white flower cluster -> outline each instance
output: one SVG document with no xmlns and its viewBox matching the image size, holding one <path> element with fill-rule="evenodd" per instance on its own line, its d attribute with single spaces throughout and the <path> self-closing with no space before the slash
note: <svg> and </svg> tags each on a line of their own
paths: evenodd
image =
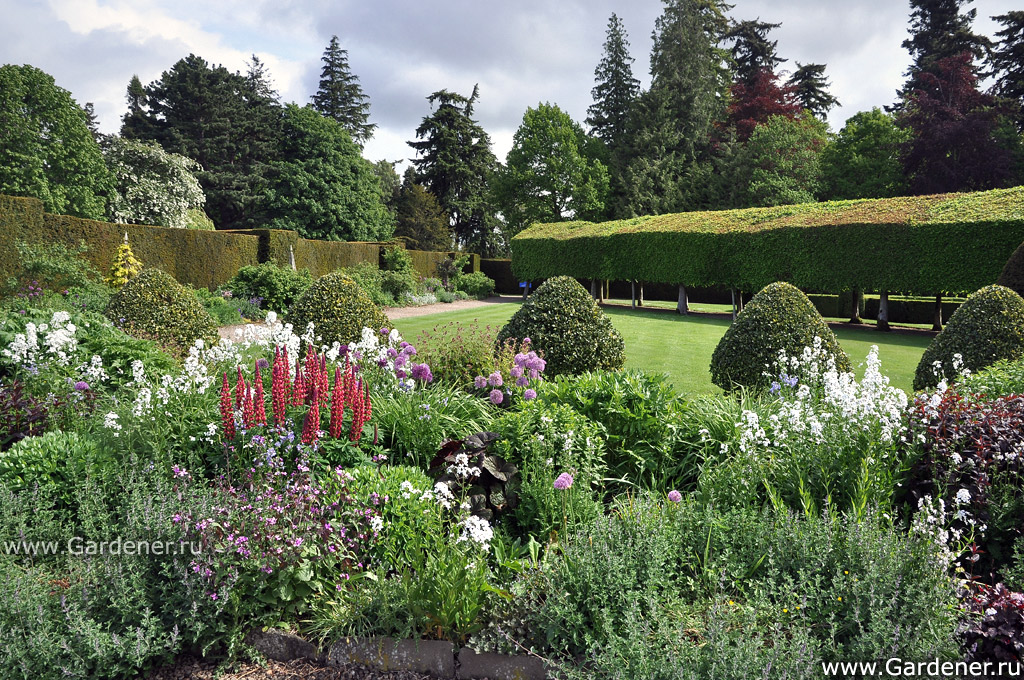
<svg viewBox="0 0 1024 680">
<path fill-rule="evenodd" d="M 17 334 L 7 347 L 3 349 L 2 354 L 13 363 L 24 368 L 31 366 L 39 367 L 53 361 L 62 366 L 66 366 L 77 349 L 76 326 L 70 322 L 70 313 L 63 311 L 54 312 L 49 323 L 36 324 L 29 322 L 26 326 L 25 332 Z M 40 344 L 40 334 L 45 334 Z"/>
<path fill-rule="evenodd" d="M 493 531 L 488 521 L 474 515 L 469 515 L 458 524 L 462 530 L 456 542 L 471 541 L 479 545 L 485 551 L 489 550 L 489 543 L 493 537 Z"/>
<path fill-rule="evenodd" d="M 911 534 L 932 542 L 936 550 L 935 557 L 944 570 L 948 570 L 954 563 L 964 549 L 962 532 L 958 529 L 950 526 L 951 518 L 947 512 L 944 501 L 940 498 L 936 498 L 926 495 L 918 501 L 918 511 L 914 516 L 910 530 Z"/>
<path fill-rule="evenodd" d="M 479 477 L 481 473 L 481 468 L 471 465 L 467 454 L 463 452 L 455 455 L 455 464 L 447 467 L 447 473 L 455 476 L 456 478 L 464 481 L 474 477 Z"/>
</svg>

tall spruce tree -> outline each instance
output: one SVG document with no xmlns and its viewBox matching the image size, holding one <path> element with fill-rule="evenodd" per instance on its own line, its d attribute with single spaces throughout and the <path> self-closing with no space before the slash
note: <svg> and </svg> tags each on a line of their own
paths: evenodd
<svg viewBox="0 0 1024 680">
<path fill-rule="evenodd" d="M 774 73 L 777 66 L 786 61 L 776 55 L 777 41 L 767 39 L 768 33 L 782 24 L 763 22 L 758 19 L 738 22 L 734 23 L 724 37 L 733 41 L 732 54 L 735 66 L 735 78 L 738 83 L 751 84 L 765 70 Z"/>
<path fill-rule="evenodd" d="M 1017 107 L 1016 123 L 1018 131 L 1024 131 L 1024 11 L 1011 11 L 1006 14 L 992 17 L 1004 27 L 996 33 L 998 40 L 990 58 L 991 74 L 996 80 L 991 92 L 1014 103 Z"/>
<path fill-rule="evenodd" d="M 830 83 L 828 78 L 825 74 L 826 64 L 802 64 L 796 62 L 797 69 L 790 76 L 786 84 L 793 89 L 793 95 L 805 111 L 818 118 L 824 120 L 830 110 L 840 104 L 839 100 L 829 92 Z"/>
<path fill-rule="evenodd" d="M 974 0 L 910 0 L 911 11 L 909 32 L 910 36 L 901 45 L 910 52 L 912 62 L 907 72 L 908 80 L 898 94 L 900 99 L 895 108 L 902 108 L 907 97 L 923 86 L 919 75 L 926 72 L 938 76 L 938 65 L 941 60 L 953 57 L 967 51 L 973 56 L 973 63 L 979 63 L 991 47 L 991 41 L 973 32 L 972 25 L 977 13 L 976 8 L 963 11 L 964 7 L 971 4 Z"/>
<path fill-rule="evenodd" d="M 340 48 L 338 38 L 335 34 L 331 39 L 322 57 L 323 66 L 317 93 L 312 98 L 313 106 L 319 113 L 340 123 L 356 143 L 361 145 L 371 138 L 377 126 L 368 122 L 370 104 L 359 83 L 358 77 L 351 72 L 348 61 L 348 51 Z"/>
<path fill-rule="evenodd" d="M 586 123 L 591 129 L 591 134 L 602 140 L 610 149 L 614 149 L 624 139 L 630 107 L 640 93 L 640 81 L 633 77 L 632 66 L 634 60 L 629 53 L 629 44 L 624 25 L 614 12 L 609 19 L 603 56 L 595 71 L 596 86 L 591 91 L 594 103 L 587 109 Z"/>
<path fill-rule="evenodd" d="M 764 123 L 774 116 L 794 117 L 802 110 L 795 97 L 795 87 L 790 85 L 780 86 L 776 67 L 785 61 L 776 54 L 777 41 L 769 40 L 768 33 L 782 24 L 754 20 L 735 23 L 725 36 L 734 42 L 731 51 L 735 67 L 735 80 L 731 89 L 731 100 L 728 110 L 728 125 L 735 129 L 738 140 L 745 142 L 751 137 L 756 126 Z"/>
<path fill-rule="evenodd" d="M 629 157 L 619 162 L 625 167 L 622 184 L 628 192 L 617 212 L 620 216 L 674 212 L 688 209 L 688 177 L 694 177 L 698 165 L 705 159 L 716 124 L 723 119 L 731 80 L 728 51 L 720 45 L 729 27 L 725 12 L 732 7 L 719 0 L 665 0 L 665 9 L 655 24 L 651 60 L 652 87 L 639 97 L 631 112 L 628 123 Z"/>
<path fill-rule="evenodd" d="M 497 223 L 489 197 L 488 182 L 498 163 L 491 149 L 489 136 L 472 117 L 474 105 L 480 93 L 476 85 L 470 98 L 447 90 L 436 91 L 426 98 L 435 110 L 423 119 L 416 131 L 417 141 L 407 142 L 417 152 L 413 164 L 416 169 L 416 182 L 422 185 L 436 197 L 442 209 L 449 215 L 452 231 L 458 245 L 468 250 L 485 255 L 497 254 L 504 247 L 496 230 Z"/>
</svg>

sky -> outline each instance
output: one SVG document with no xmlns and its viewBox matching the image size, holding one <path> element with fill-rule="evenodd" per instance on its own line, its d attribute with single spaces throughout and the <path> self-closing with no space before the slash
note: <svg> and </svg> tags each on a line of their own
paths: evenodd
<svg viewBox="0 0 1024 680">
<path fill-rule="evenodd" d="M 504 159 L 526 109 L 541 102 L 555 103 L 581 123 L 585 119 L 610 15 L 615 12 L 626 26 L 635 76 L 647 87 L 652 29 L 662 9 L 662 0 L 436 0 L 429 2 L 381 0 L 0 0 L 0 64 L 30 64 L 47 72 L 81 104 L 93 102 L 102 132 L 117 133 L 125 107 L 125 88 L 134 73 L 147 85 L 190 53 L 242 73 L 253 53 L 267 64 L 272 81 L 284 102 L 308 103 L 317 88 L 323 51 L 334 34 L 348 54 L 350 67 L 371 102 L 370 119 L 379 128 L 363 150 L 367 159 L 408 162 L 414 152 L 407 144 L 430 109 L 426 97 L 442 88 L 469 96 L 475 83 L 481 90 L 474 116 L 491 137 L 497 158 Z M 907 36 L 909 3 L 903 0 L 735 0 L 729 15 L 737 20 L 756 19 L 783 24 L 772 33 L 780 57 L 788 59 L 780 69 L 795 69 L 795 63 L 826 63 L 832 92 L 842 103 L 828 117 L 834 131 L 856 112 L 893 103 L 910 58 L 900 44 Z M 991 37 L 999 27 L 989 17 L 1019 8 L 1020 0 L 974 0 L 975 31 Z"/>
</svg>

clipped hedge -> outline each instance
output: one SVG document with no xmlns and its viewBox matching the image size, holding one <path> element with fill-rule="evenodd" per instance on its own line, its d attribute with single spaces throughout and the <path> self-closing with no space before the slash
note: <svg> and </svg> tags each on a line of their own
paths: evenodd
<svg viewBox="0 0 1024 680">
<path fill-rule="evenodd" d="M 379 329 L 390 325 L 388 319 L 351 277 L 340 272 L 335 272 L 320 278 L 298 299 L 288 315 L 288 321 L 292 323 L 297 333 L 303 333 L 309 324 L 313 322 L 316 335 L 320 337 L 323 344 L 329 345 L 336 341 L 345 344 L 359 340 L 363 328 Z"/>
<path fill-rule="evenodd" d="M 529 337 L 534 348 L 543 354 L 547 363 L 545 375 L 552 376 L 565 374 L 574 375 L 595 370 L 614 370 L 622 367 L 625 359 L 623 338 L 587 291 L 571 277 L 554 277 L 543 284 L 528 298 L 499 332 L 496 341 L 499 346 L 509 339 L 522 340 Z"/>
<path fill-rule="evenodd" d="M 573 222 L 533 225 L 511 240 L 513 271 L 521 279 L 539 279 L 563 274 L 585 279 L 636 280 L 700 287 L 723 286 L 755 291 L 774 281 L 787 281 L 803 289 L 833 291 L 853 289 L 880 290 L 910 294 L 965 294 L 995 281 L 1008 257 L 1024 238 L 1024 186 L 987 192 L 832 202 L 725 211 L 672 214 L 601 223 Z"/>
<path fill-rule="evenodd" d="M 785 350 L 788 356 L 800 355 L 804 348 L 812 346 L 816 337 L 821 338 L 822 349 L 835 359 L 836 367 L 843 372 L 852 371 L 849 359 L 840 346 L 836 337 L 806 295 L 789 283 L 775 282 L 767 286 L 753 297 L 726 332 L 714 350 L 710 367 L 713 383 L 728 392 L 740 387 L 767 388 L 774 378 L 764 375 L 776 362 L 780 350 Z"/>
<path fill-rule="evenodd" d="M 993 284 L 976 292 L 953 314 L 945 328 L 936 336 L 924 353 L 917 367 L 913 387 L 917 390 L 934 387 L 942 377 L 949 381 L 955 378 L 954 355 L 960 353 L 964 367 L 974 373 L 1001 360 L 1013 361 L 1024 357 L 1024 299 L 1011 289 Z M 933 365 L 937 361 L 941 362 L 941 372 L 938 376 Z"/>
<path fill-rule="evenodd" d="M 997 281 L 998 284 L 1004 286 L 1013 290 L 1024 297 L 1024 243 L 1022 243 L 1013 253 L 1005 265 Z"/>
<path fill-rule="evenodd" d="M 200 339 L 210 345 L 219 340 L 216 323 L 193 292 L 183 286 L 168 274 L 158 269 L 148 268 L 128 281 L 111 299 L 105 314 L 115 325 L 131 335 L 149 337 L 174 344 L 184 350 Z"/>
</svg>

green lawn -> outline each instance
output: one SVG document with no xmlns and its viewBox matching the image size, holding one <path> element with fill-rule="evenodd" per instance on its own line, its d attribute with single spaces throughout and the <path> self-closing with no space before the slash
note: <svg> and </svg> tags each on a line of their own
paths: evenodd
<svg viewBox="0 0 1024 680">
<path fill-rule="evenodd" d="M 627 358 L 626 367 L 667 374 L 674 387 L 682 393 L 706 393 L 720 391 L 711 382 L 709 366 L 714 348 L 730 324 L 729 320 L 702 316 L 680 316 L 663 312 L 606 307 L 605 311 L 624 338 Z M 914 371 L 924 350 L 930 342 L 930 336 L 879 333 L 869 326 L 865 330 L 843 328 L 835 330 L 840 341 L 861 375 L 864 361 L 872 344 L 878 344 L 883 374 L 890 377 L 891 383 L 911 393 Z M 461 324 L 491 325 L 498 328 L 520 307 L 517 302 L 396 320 L 394 324 L 406 339 L 414 343 L 420 332 L 451 321 Z"/>
</svg>

